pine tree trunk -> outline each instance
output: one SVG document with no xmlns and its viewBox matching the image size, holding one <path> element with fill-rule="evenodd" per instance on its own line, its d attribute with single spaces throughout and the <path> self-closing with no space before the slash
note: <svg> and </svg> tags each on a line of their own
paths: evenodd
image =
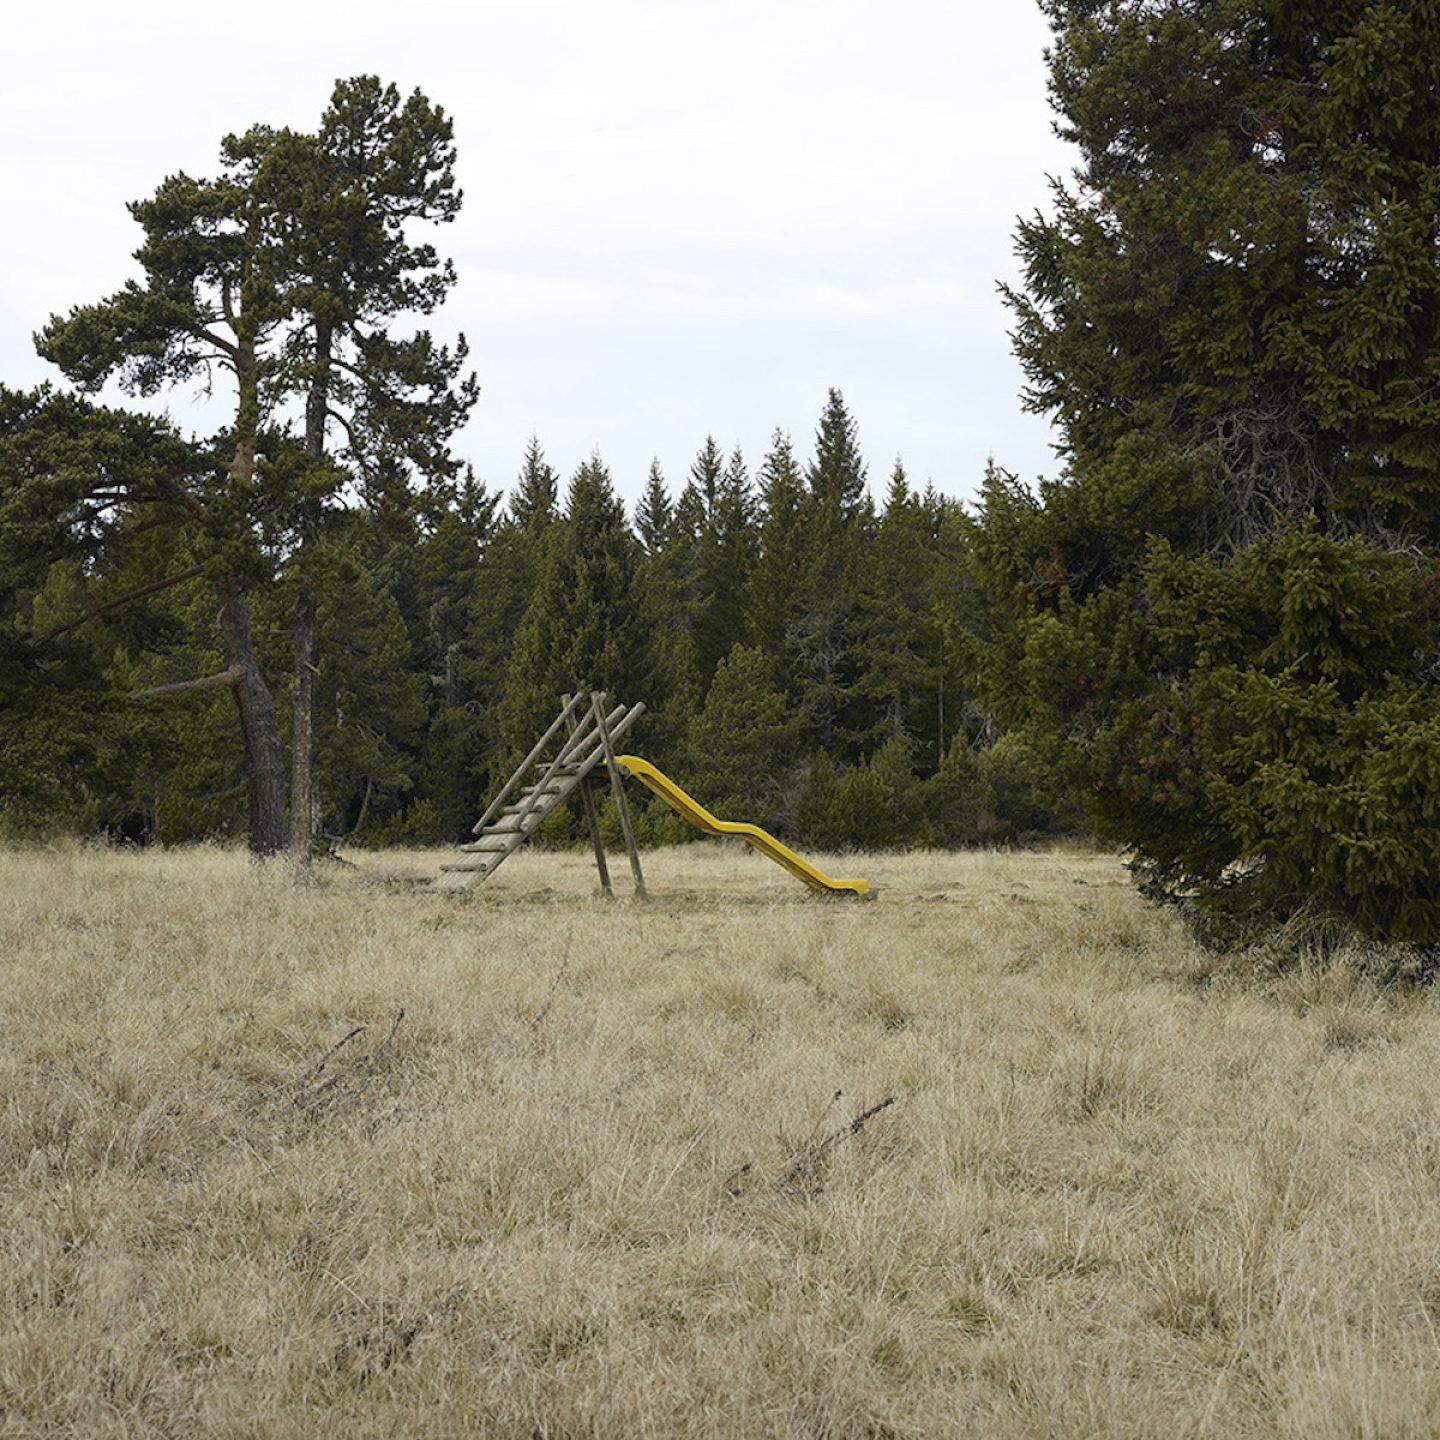
<svg viewBox="0 0 1440 1440">
<path fill-rule="evenodd" d="M 246 583 L 238 567 L 229 574 L 220 590 L 221 620 L 228 663 L 238 671 L 232 690 L 242 730 L 249 819 L 249 848 L 255 856 L 270 856 L 286 848 L 284 777 L 284 756 L 273 699 L 255 658 Z"/>
<path fill-rule="evenodd" d="M 313 784 L 313 742 L 314 674 L 316 647 L 316 609 L 313 591 L 306 579 L 302 577 L 297 595 L 295 620 L 293 713 L 292 718 L 291 828 L 290 847 L 295 864 L 302 873 L 309 873 L 314 831 Z"/>
<path fill-rule="evenodd" d="M 249 848 L 255 856 L 270 856 L 284 849 L 286 838 L 283 750 L 274 703 L 255 656 L 248 599 L 248 580 L 242 563 L 236 561 L 219 586 L 220 614 L 227 661 L 238 673 L 231 687 L 241 724 L 248 805 Z M 236 422 L 237 443 L 230 469 L 231 478 L 242 487 L 250 485 L 254 474 L 259 413 L 259 392 L 253 333 L 242 326 L 235 366 L 239 392 Z"/>
<path fill-rule="evenodd" d="M 292 725 L 291 818 L 291 854 L 299 872 L 308 876 L 311 870 L 313 838 L 316 830 L 313 794 L 314 679 L 317 643 L 316 603 L 310 571 L 318 538 L 319 502 L 309 497 L 303 500 L 296 561 L 299 580 L 296 603 L 294 642 L 294 683 Z M 316 464 L 324 458 L 326 416 L 329 400 L 329 374 L 334 330 L 328 323 L 316 321 L 315 372 L 307 399 L 305 437 L 306 452 Z"/>
</svg>

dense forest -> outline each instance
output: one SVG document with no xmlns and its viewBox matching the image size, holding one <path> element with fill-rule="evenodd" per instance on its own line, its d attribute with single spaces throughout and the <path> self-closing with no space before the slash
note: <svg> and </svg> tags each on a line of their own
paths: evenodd
<svg viewBox="0 0 1440 1440">
<path fill-rule="evenodd" d="M 1052 101 L 1079 168 L 1016 234 L 1023 276 L 1007 294 L 1030 407 L 1057 419 L 1059 475 L 1035 486 L 992 465 L 972 509 L 909 481 L 899 460 L 872 473 L 839 390 L 824 398 L 813 443 L 777 432 L 766 455 L 747 457 L 705 437 L 686 476 L 651 474 L 628 516 L 599 455 L 561 477 L 534 440 L 504 492 L 472 475 L 453 442 L 478 395 L 463 345 L 441 346 L 423 326 L 456 279 L 430 238 L 459 208 L 451 122 L 437 106 L 364 77 L 340 83 L 313 134 L 257 128 L 225 140 L 215 179 L 173 176 L 135 206 L 143 279 L 47 323 L 36 344 L 75 388 L 0 392 L 0 807 L 10 828 L 87 830 L 127 822 L 166 841 L 246 833 L 253 849 L 309 856 L 315 843 L 452 840 L 570 687 L 583 682 L 651 707 L 639 745 L 710 804 L 818 847 L 993 843 L 1087 828 L 1127 854 L 1148 895 L 1180 905 L 1204 934 L 1231 944 L 1276 925 L 1341 924 L 1424 947 L 1440 940 L 1440 251 L 1440 1 L 1047 0 Z M 215 433 L 196 437 L 90 397 L 110 381 L 146 397 L 211 382 L 235 403 Z M 646 839 L 681 838 L 665 814 L 643 812 Z"/>
<path fill-rule="evenodd" d="M 897 463 L 877 508 L 842 397 L 831 392 L 811 455 L 802 460 L 780 433 L 752 476 L 743 456 L 706 439 L 678 488 L 653 468 L 631 518 L 598 456 L 563 481 L 532 441 L 508 496 L 489 491 L 468 472 L 433 479 L 400 502 L 327 514 L 322 548 L 310 560 L 317 603 L 314 685 L 316 838 L 376 842 L 456 840 L 554 714 L 561 694 L 581 681 L 648 704 L 640 746 L 714 805 L 825 847 L 1011 839 L 1052 825 L 1022 758 L 996 739 L 974 693 L 970 637 L 985 626 L 986 606 L 970 561 L 972 520 L 956 502 L 912 488 Z M 191 685 L 182 677 L 225 673 L 222 621 L 196 548 L 176 546 L 167 526 L 118 516 L 102 560 L 92 567 L 30 555 L 27 638 L 49 635 L 45 660 L 10 695 L 25 708 L 6 748 L 5 794 L 10 823 L 85 829 L 127 819 L 165 841 L 247 832 L 242 724 L 226 684 Z M 272 677 L 282 740 L 292 735 L 294 615 L 301 559 L 281 528 L 249 577 L 250 622 L 261 672 Z M 690 833 L 660 810 L 642 813 L 644 834 L 678 841 Z M 187 578 L 118 606 L 111 603 L 172 574 Z"/>
</svg>

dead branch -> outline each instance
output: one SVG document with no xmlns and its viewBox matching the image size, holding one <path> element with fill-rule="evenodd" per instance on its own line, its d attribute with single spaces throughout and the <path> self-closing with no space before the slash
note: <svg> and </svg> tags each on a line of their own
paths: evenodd
<svg viewBox="0 0 1440 1440">
<path fill-rule="evenodd" d="M 319 1076 L 331 1059 L 347 1044 L 367 1029 L 367 1025 L 361 1024 L 353 1029 L 325 1053 L 317 1063 L 299 1077 L 296 1083 L 298 1086 Z"/>
<path fill-rule="evenodd" d="M 153 698 L 162 696 L 215 688 L 225 685 L 231 685 L 240 679 L 242 672 L 238 665 L 232 665 L 222 672 L 206 677 L 157 686 L 131 692 L 130 698 L 135 699 Z"/>
<path fill-rule="evenodd" d="M 45 643 L 86 624 L 111 610 L 192 579 L 203 573 L 205 566 L 196 565 L 159 580 L 151 582 L 94 608 L 78 618 L 52 629 L 41 637 L 41 642 Z"/>
<path fill-rule="evenodd" d="M 822 1161 L 830 1149 L 843 1140 L 859 1133 L 869 1120 L 896 1103 L 896 1097 L 891 1095 L 865 1110 L 844 1126 L 833 1132 L 817 1143 L 807 1143 L 786 1169 L 777 1183 L 783 1187 L 808 1176 L 814 1178 Z"/>
<path fill-rule="evenodd" d="M 552 1007 L 560 986 L 568 969 L 572 936 L 568 935 L 560 967 L 555 976 L 545 1001 L 530 1022 L 531 1031 L 537 1031 Z"/>
</svg>

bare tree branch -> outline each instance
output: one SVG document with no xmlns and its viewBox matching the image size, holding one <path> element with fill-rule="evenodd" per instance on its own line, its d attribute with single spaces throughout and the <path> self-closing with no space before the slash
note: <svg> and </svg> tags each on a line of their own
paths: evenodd
<svg viewBox="0 0 1440 1440">
<path fill-rule="evenodd" d="M 204 572 L 204 565 L 194 565 L 180 572 L 149 583 L 94 608 L 78 618 L 48 631 L 41 638 L 42 644 L 76 629 L 108 612 L 131 602 L 159 592 L 198 576 Z"/>
<path fill-rule="evenodd" d="M 232 685 L 241 677 L 242 671 L 238 665 L 232 665 L 222 672 L 206 677 L 147 688 L 132 692 L 130 698 L 135 699 L 151 698 L 214 688 L 226 685 Z"/>
</svg>

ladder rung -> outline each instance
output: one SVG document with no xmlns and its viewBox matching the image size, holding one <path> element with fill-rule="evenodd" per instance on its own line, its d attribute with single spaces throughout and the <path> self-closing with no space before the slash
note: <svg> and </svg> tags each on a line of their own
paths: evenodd
<svg viewBox="0 0 1440 1440">
<path fill-rule="evenodd" d="M 519 815 L 506 815 L 491 823 L 483 834 L 489 836 L 529 834 L 548 814 L 548 809 L 538 805 L 526 818 L 522 829 Z"/>
</svg>

